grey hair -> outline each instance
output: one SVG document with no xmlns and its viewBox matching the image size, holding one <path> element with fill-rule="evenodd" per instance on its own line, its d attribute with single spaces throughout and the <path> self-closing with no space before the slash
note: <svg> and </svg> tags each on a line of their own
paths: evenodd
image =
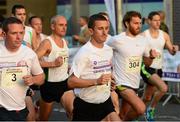
<svg viewBox="0 0 180 122">
<path fill-rule="evenodd" d="M 57 18 L 61 17 L 66 18 L 64 16 L 60 15 L 56 15 L 52 17 L 50 21 L 50 24 L 55 24 L 57 20 Z"/>
</svg>

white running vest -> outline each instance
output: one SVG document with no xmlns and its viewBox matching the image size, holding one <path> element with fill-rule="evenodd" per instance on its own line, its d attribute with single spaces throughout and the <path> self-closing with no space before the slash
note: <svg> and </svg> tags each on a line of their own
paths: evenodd
<svg viewBox="0 0 180 122">
<path fill-rule="evenodd" d="M 33 31 L 32 27 L 26 26 L 25 27 L 25 32 L 23 40 L 26 42 L 28 42 L 31 46 L 32 44 L 32 31 Z"/>
<path fill-rule="evenodd" d="M 68 78 L 68 59 L 69 57 L 68 48 L 65 40 L 63 38 L 63 48 L 58 47 L 54 41 L 49 35 L 47 38 L 50 42 L 52 47 L 52 49 L 50 53 L 47 57 L 46 60 L 50 62 L 55 60 L 58 56 L 62 56 L 64 60 L 63 59 L 63 64 L 59 67 L 48 68 L 48 82 L 58 82 L 63 81 Z"/>
<path fill-rule="evenodd" d="M 164 37 L 163 32 L 162 30 L 159 30 L 159 36 L 156 38 L 152 38 L 151 33 L 150 35 L 149 29 L 145 31 L 145 35 L 148 40 L 148 41 L 150 45 L 151 49 L 155 49 L 159 54 L 160 52 L 160 55 L 154 59 L 151 65 L 149 66 L 152 68 L 158 69 L 162 69 L 163 63 L 163 50 L 165 45 L 165 41 Z"/>
</svg>

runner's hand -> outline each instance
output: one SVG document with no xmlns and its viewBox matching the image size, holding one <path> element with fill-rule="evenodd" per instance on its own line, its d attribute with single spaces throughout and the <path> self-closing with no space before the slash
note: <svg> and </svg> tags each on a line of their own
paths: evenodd
<svg viewBox="0 0 180 122">
<path fill-rule="evenodd" d="M 63 59 L 64 61 L 63 57 L 60 56 L 56 58 L 54 62 L 55 66 L 58 67 L 62 65 L 63 63 Z"/>
<path fill-rule="evenodd" d="M 179 50 L 179 46 L 177 45 L 173 45 L 173 52 L 175 53 Z"/>
<path fill-rule="evenodd" d="M 111 81 L 111 74 L 102 74 L 100 78 L 97 79 L 97 85 L 101 85 L 108 84 L 109 81 Z"/>
<path fill-rule="evenodd" d="M 159 56 L 161 54 L 154 49 L 151 49 L 150 52 L 150 58 L 153 59 Z"/>
<path fill-rule="evenodd" d="M 35 84 L 34 83 L 34 81 L 32 75 L 27 75 L 23 77 L 24 83 L 28 86 Z"/>
</svg>

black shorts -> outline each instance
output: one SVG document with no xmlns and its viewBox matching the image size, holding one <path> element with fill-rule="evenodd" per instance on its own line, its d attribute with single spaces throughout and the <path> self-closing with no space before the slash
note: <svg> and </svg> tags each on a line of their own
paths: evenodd
<svg viewBox="0 0 180 122">
<path fill-rule="evenodd" d="M 60 102 L 60 100 L 62 96 L 64 93 L 64 92 L 68 91 L 67 78 L 66 80 L 59 82 L 51 82 L 45 81 L 45 82 L 44 84 L 40 86 L 40 91 L 42 99 L 46 102 L 54 102 L 52 101 Z"/>
<path fill-rule="evenodd" d="M 33 95 L 33 90 L 31 88 L 28 88 L 27 92 L 26 90 L 26 96 L 28 96 L 32 97 Z"/>
<path fill-rule="evenodd" d="M 116 92 L 118 92 L 118 93 L 123 91 L 127 89 L 131 89 L 136 92 L 135 93 L 139 92 L 138 91 L 138 89 L 133 88 L 129 86 L 123 85 L 119 85 L 117 86 L 116 87 Z"/>
<path fill-rule="evenodd" d="M 90 103 L 86 102 L 78 97 L 76 97 L 73 104 L 74 107 L 73 112 L 73 121 L 100 121 L 106 117 L 106 116 L 112 112 L 115 112 L 113 104 L 111 100 L 111 97 L 103 103 L 97 104 Z"/>
<path fill-rule="evenodd" d="M 9 111 L 2 107 L 0 107 L 0 121 L 26 121 L 27 116 L 29 112 L 27 108 L 23 109 L 19 111 L 14 111 L 16 110 L 10 111 Z"/>
<path fill-rule="evenodd" d="M 152 85 L 149 80 L 150 77 L 154 74 L 158 74 L 160 78 L 161 76 L 162 78 L 162 72 L 163 74 L 162 69 L 156 69 L 148 67 L 145 67 L 144 63 L 141 67 L 141 76 L 144 82 L 145 82 L 150 85 Z"/>
</svg>

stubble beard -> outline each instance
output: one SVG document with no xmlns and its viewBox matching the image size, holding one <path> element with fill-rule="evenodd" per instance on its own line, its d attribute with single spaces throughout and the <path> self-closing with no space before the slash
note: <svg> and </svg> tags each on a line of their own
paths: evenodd
<svg viewBox="0 0 180 122">
<path fill-rule="evenodd" d="M 136 36 L 140 33 L 140 29 L 139 28 L 135 30 L 134 28 L 130 27 L 129 30 L 132 35 Z"/>
</svg>

